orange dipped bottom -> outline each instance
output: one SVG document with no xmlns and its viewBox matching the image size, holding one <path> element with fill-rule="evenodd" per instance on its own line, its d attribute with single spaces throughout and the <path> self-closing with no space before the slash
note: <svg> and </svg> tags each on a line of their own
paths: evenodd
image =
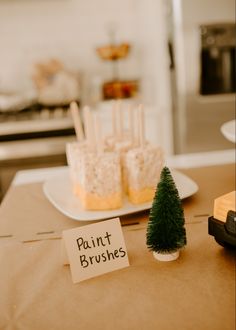
<svg viewBox="0 0 236 330">
<path fill-rule="evenodd" d="M 131 188 L 129 188 L 128 195 L 130 202 L 134 204 L 140 204 L 151 201 L 153 200 L 155 193 L 155 188 L 151 187 L 147 187 L 139 190 L 135 190 Z"/>
<path fill-rule="evenodd" d="M 82 188 L 78 185 L 77 185 L 76 189 L 74 189 L 75 194 L 80 198 L 80 201 L 84 209 L 91 210 L 108 210 L 117 209 L 122 207 L 122 196 L 121 192 L 112 193 L 112 194 L 105 196 L 99 196 L 99 195 L 95 193 L 87 192 Z"/>
</svg>

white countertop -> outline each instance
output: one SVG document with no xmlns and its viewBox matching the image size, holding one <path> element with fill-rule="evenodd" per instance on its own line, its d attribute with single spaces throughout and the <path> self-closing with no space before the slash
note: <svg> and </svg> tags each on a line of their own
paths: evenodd
<svg viewBox="0 0 236 330">
<path fill-rule="evenodd" d="M 235 152 L 234 148 L 229 150 L 217 151 L 211 152 L 199 153 L 178 155 L 167 158 L 167 166 L 175 168 L 186 168 L 208 166 L 217 165 L 231 163 L 235 163 Z M 36 182 L 40 182 L 48 180 L 48 179 L 61 174 L 65 172 L 67 166 L 60 167 L 54 167 L 37 169 L 23 170 L 17 172 L 13 180 L 12 185 L 18 185 Z"/>
<path fill-rule="evenodd" d="M 25 140 L 13 141 L 1 142 L 0 149 L 0 161 L 7 161 L 15 159 L 26 159 L 35 157 L 39 157 L 56 155 L 65 153 L 65 147 L 66 143 L 70 142 L 75 141 L 75 136 L 73 135 L 71 136 L 63 136 L 53 137 L 43 138 Z"/>
</svg>

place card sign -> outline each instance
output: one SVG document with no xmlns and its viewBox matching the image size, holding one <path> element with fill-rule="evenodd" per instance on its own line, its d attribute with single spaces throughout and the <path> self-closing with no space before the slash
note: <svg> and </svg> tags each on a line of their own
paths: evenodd
<svg viewBox="0 0 236 330">
<path fill-rule="evenodd" d="M 109 272 L 129 266 L 128 257 L 123 235 L 119 218 L 116 218 L 63 231 L 62 235 L 69 261 L 73 283 L 75 283 Z"/>
</svg>

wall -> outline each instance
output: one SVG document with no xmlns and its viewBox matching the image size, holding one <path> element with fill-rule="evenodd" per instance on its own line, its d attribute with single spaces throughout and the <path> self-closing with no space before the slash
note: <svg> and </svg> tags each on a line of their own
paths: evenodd
<svg viewBox="0 0 236 330">
<path fill-rule="evenodd" d="M 58 57 L 70 68 L 80 73 L 85 86 L 89 87 L 89 82 L 95 78 L 109 79 L 111 75 L 111 68 L 110 63 L 102 62 L 95 53 L 95 48 L 109 41 L 107 31 L 108 27 L 111 22 L 115 23 L 117 27 L 117 42 L 127 41 L 133 46 L 129 57 L 120 63 L 120 71 L 124 78 L 141 78 L 142 92 L 140 99 L 148 106 L 148 112 L 156 117 L 156 123 L 152 121 L 155 133 L 154 139 L 158 143 L 163 144 L 168 153 L 171 152 L 170 101 L 168 75 L 168 63 L 162 0 L 44 0 L 0 0 L 0 91 L 4 89 L 25 89 L 32 85 L 30 77 L 32 70 L 33 63 L 51 57 Z M 89 93 L 86 87 L 85 100 Z"/>
<path fill-rule="evenodd" d="M 139 75 L 139 46 L 136 29 L 137 25 L 137 1 L 131 0 L 122 0 L 118 1 L 110 0 L 101 0 L 97 1 L 91 0 L 19 0 L 7 1 L 0 1 L 0 38 L 1 42 L 0 61 L 0 82 L 2 86 L 24 86 L 29 83 L 27 80 L 34 62 L 52 56 L 61 58 L 67 66 L 73 69 L 91 74 L 102 74 L 105 78 L 109 78 L 110 72 L 110 65 L 101 61 L 96 55 L 95 48 L 109 41 L 107 30 L 110 22 L 115 22 L 117 26 L 117 41 L 129 41 L 133 46 L 132 51 L 129 58 L 121 64 L 121 70 L 124 76 L 129 77 L 135 77 Z"/>
</svg>

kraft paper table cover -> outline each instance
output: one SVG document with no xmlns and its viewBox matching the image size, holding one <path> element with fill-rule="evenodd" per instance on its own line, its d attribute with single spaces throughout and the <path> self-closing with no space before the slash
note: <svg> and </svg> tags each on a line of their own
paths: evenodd
<svg viewBox="0 0 236 330">
<path fill-rule="evenodd" d="M 191 176 L 199 184 L 199 193 L 184 202 L 187 221 L 186 225 L 188 244 L 177 261 L 170 263 L 161 263 L 156 261 L 146 247 L 145 240 L 147 214 L 135 215 L 122 221 L 141 221 L 139 225 L 122 227 L 130 262 L 129 267 L 73 285 L 68 266 L 62 266 L 61 260 L 60 239 L 54 239 L 23 243 L 14 238 L 0 239 L 0 329 L 32 329 L 36 330 L 47 329 L 122 329 L 220 329 L 233 330 L 235 325 L 235 273 L 233 253 L 219 246 L 207 232 L 207 213 L 212 210 L 212 200 L 222 194 L 234 189 L 234 165 L 187 170 L 186 174 Z M 13 235 L 23 236 L 22 223 L 29 226 L 28 235 L 35 231 L 53 228 L 57 224 L 57 230 L 76 227 L 78 223 L 62 215 L 49 204 L 43 195 L 40 184 L 12 188 L 0 208 L 0 232 L 2 236 L 4 230 L 14 230 Z"/>
<path fill-rule="evenodd" d="M 207 223 L 196 223 L 187 226 L 188 246 L 182 253 L 178 261 L 171 263 L 157 263 L 145 246 L 144 230 L 125 230 L 124 234 L 130 261 L 130 267 L 110 273 L 73 285 L 68 266 L 62 266 L 60 259 L 60 240 L 45 241 L 24 244 L 16 242 L 2 246 L 0 257 L 1 268 L 0 295 L 0 329 L 39 330 L 45 329 L 58 330 L 122 329 L 132 330 L 137 329 L 159 329 L 164 330 L 183 329 L 234 330 L 235 296 L 234 255 L 219 246 L 207 236 Z"/>
<path fill-rule="evenodd" d="M 36 183 L 11 187 L 8 193 L 2 203 L 0 209 L 0 235 L 11 235 L 16 239 L 21 240 L 60 237 L 62 230 L 69 229 L 79 225 L 89 224 L 89 222 L 78 223 L 64 215 L 53 207 L 44 195 L 41 183 Z M 199 191 L 190 198 L 183 201 L 185 212 L 185 217 L 187 222 L 196 221 L 202 214 L 206 218 L 213 210 L 213 203 L 215 198 L 228 192 L 235 189 L 235 168 L 233 163 L 228 165 L 180 170 L 194 180 L 199 185 Z M 122 219 L 131 219 L 139 220 L 146 219 L 148 212 L 139 214 L 138 212 L 134 217 L 130 216 L 122 217 Z"/>
</svg>

